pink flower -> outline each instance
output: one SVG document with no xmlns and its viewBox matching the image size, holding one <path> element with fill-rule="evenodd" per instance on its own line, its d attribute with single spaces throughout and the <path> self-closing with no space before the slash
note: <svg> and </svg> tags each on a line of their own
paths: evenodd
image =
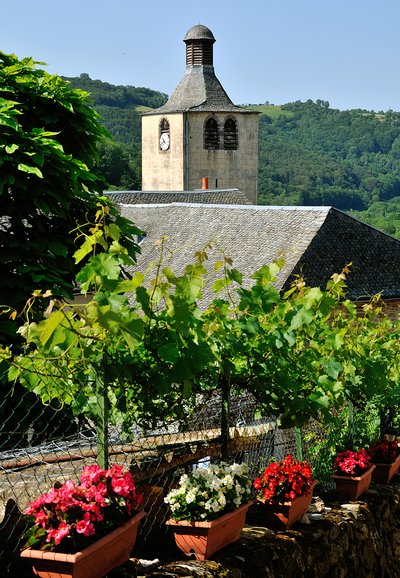
<svg viewBox="0 0 400 578">
<path fill-rule="evenodd" d="M 83 537 L 88 538 L 96 534 L 97 529 L 105 519 L 112 530 L 131 516 L 138 507 L 141 497 L 136 494 L 134 479 L 129 472 L 124 472 L 122 466 L 116 464 L 106 471 L 96 464 L 83 468 L 79 486 L 71 480 L 57 486 L 30 503 L 24 512 L 34 517 L 34 528 L 29 531 L 35 540 L 29 544 L 39 548 L 47 543 L 53 551 L 67 535 L 72 538 L 80 537 L 78 543 L 82 544 Z M 70 545 L 74 543 L 73 539 L 68 541 Z M 118 520 L 113 526 L 113 520 Z M 94 540 L 88 540 L 88 545 Z"/>
<path fill-rule="evenodd" d="M 130 492 L 134 491 L 134 490 L 130 484 L 123 478 L 119 478 L 117 479 L 112 479 L 111 481 L 113 490 L 118 494 L 119 494 L 123 496 L 128 496 Z"/>
<path fill-rule="evenodd" d="M 81 534 L 88 536 L 92 535 L 95 533 L 95 529 L 93 523 L 91 522 L 91 518 L 90 513 L 85 513 L 84 516 L 83 520 L 80 520 L 76 525 L 76 531 Z"/>
<path fill-rule="evenodd" d="M 48 516 L 44 510 L 42 509 L 41 509 L 36 512 L 35 513 L 35 524 L 41 525 L 44 529 L 45 528 L 48 521 Z"/>
<path fill-rule="evenodd" d="M 368 470 L 371 466 L 371 460 L 370 456 L 364 448 L 357 451 L 349 450 L 342 451 L 336 456 L 333 467 L 336 474 L 340 475 L 347 474 L 345 475 L 357 476 Z"/>
<path fill-rule="evenodd" d="M 89 486 L 98 482 L 105 473 L 105 471 L 99 466 L 96 464 L 94 465 L 86 466 L 83 470 L 81 476 L 81 484 L 85 486 Z"/>
<path fill-rule="evenodd" d="M 111 467 L 108 471 L 106 475 L 107 475 L 107 477 L 122 476 L 123 474 L 123 467 L 119 465 L 115 464 L 111 466 Z"/>
<path fill-rule="evenodd" d="M 54 540 L 55 544 L 58 545 L 64 537 L 68 536 L 70 532 L 70 526 L 64 522 L 62 522 L 59 526 L 58 528 L 50 528 L 47 534 L 46 542 L 51 542 L 49 541 Z"/>
</svg>

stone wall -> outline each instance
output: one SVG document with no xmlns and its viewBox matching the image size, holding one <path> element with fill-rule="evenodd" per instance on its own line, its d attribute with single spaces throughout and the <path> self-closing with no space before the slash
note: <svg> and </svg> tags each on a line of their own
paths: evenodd
<svg viewBox="0 0 400 578">
<path fill-rule="evenodd" d="M 195 577 L 242 578 L 246 577 L 263 578 L 346 578 L 400 578 L 400 483 L 389 485 L 372 485 L 370 490 L 357 502 L 343 504 L 334 493 L 321 495 L 325 508 L 319 513 L 307 514 L 308 523 L 298 523 L 290 530 L 279 533 L 262 526 L 262 515 L 256 505 L 252 506 L 247 516 L 247 524 L 242 533 L 240 540 L 217 553 L 209 560 L 204 562 L 188 560 L 171 544 L 164 545 L 170 552 L 169 560 L 154 569 L 146 571 L 138 564 L 138 576 L 165 578 L 174 576 Z"/>
<path fill-rule="evenodd" d="M 184 155 L 184 118 L 183 114 L 171 114 L 167 115 L 144 115 L 142 118 L 142 189 L 149 191 L 183 191 L 185 188 L 184 165 L 185 160 Z M 160 131 L 160 124 L 163 118 L 169 122 L 170 130 L 170 147 L 165 151 L 161 150 L 159 145 Z"/>
<path fill-rule="evenodd" d="M 188 142 L 188 189 L 192 190 L 199 187 L 203 177 L 207 177 L 210 189 L 239 188 L 253 204 L 257 204 L 258 172 L 258 135 L 259 117 L 258 113 L 224 113 L 188 112 L 189 135 Z M 237 125 L 238 133 L 238 148 L 234 150 L 224 150 L 222 144 L 217 150 L 208 150 L 204 148 L 204 124 L 211 117 L 218 123 L 220 136 L 222 134 L 225 121 L 229 118 L 233 119 Z"/>
</svg>

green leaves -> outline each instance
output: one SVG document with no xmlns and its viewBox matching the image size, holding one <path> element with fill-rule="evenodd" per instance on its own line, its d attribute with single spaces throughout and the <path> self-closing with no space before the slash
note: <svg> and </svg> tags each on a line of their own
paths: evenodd
<svg viewBox="0 0 400 578">
<path fill-rule="evenodd" d="M 33 174 L 40 178 L 43 178 L 43 175 L 40 169 L 37 167 L 30 166 L 22 163 L 19 163 L 17 167 L 18 170 L 26 173 Z"/>
<path fill-rule="evenodd" d="M 102 253 L 91 258 L 88 264 L 83 267 L 77 276 L 77 282 L 81 284 L 81 288 L 82 292 L 86 293 L 91 285 L 96 287 L 100 284 L 107 285 L 109 280 L 118 280 L 120 272 L 120 268 L 121 262 L 113 255 L 106 253 Z"/>
<path fill-rule="evenodd" d="M 354 307 L 345 300 L 345 272 L 333 276 L 326 289 L 306 287 L 301 278 L 282 296 L 274 284 L 283 262 L 263 267 L 253 274 L 251 287 L 244 286 L 242 276 L 227 256 L 215 267 L 220 276 L 214 283 L 215 295 L 208 307 L 200 308 L 198 304 L 207 281 L 206 252 L 199 252 L 194 263 L 188 265 L 180 276 L 161 264 L 165 241 L 160 242 L 160 259 L 154 263 L 154 279 L 137 272 L 127 279 L 126 264 L 133 270 L 135 253 L 123 244 L 122 224 L 116 219 L 110 223 L 110 207 L 99 202 L 93 222 L 86 222 L 75 230 L 82 244 L 77 259 L 85 261 L 76 278 L 84 294 L 93 291 L 93 298 L 86 303 L 54 302 L 52 295 L 35 292 L 26 306 L 28 315 L 38 299 L 52 299 L 45 320 L 26 324 L 27 355 L 15 358 L 9 377 L 20 380 L 47 403 L 56 398 L 73 405 L 74 409 L 95 416 L 95 393 L 93 384 L 99 374 L 107 379 L 109 397 L 115 401 L 112 410 L 113 420 L 129 430 L 130 419 L 145 427 L 162 419 L 188 416 L 196 403 L 196 394 L 218 388 L 222 382 L 232 384 L 236 391 L 249 390 L 255 395 L 263 412 L 276 415 L 284 427 L 300 426 L 312 417 L 327 421 L 348 400 L 362 404 L 377 392 L 384 398 L 399 402 L 399 323 L 385 318 L 378 298 L 357 315 Z"/>
</svg>

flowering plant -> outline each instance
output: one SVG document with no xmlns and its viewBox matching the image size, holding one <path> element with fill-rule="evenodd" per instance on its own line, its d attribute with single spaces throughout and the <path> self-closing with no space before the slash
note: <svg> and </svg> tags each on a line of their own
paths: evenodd
<svg viewBox="0 0 400 578">
<path fill-rule="evenodd" d="M 203 521 L 210 521 L 237 508 L 249 500 L 251 492 L 251 482 L 248 476 L 248 466 L 244 464 L 232 464 L 220 463 L 219 465 L 211 464 L 204 468 L 195 469 L 191 476 L 184 474 L 180 479 L 177 488 L 170 491 L 164 500 L 170 506 L 171 516 L 174 520 Z"/>
<path fill-rule="evenodd" d="M 364 449 L 357 450 L 359 451 L 347 450 L 339 453 L 334 460 L 333 468 L 336 475 L 352 476 L 356 477 L 362 474 L 371 467 L 371 458 L 368 452 Z"/>
<path fill-rule="evenodd" d="M 123 472 L 122 466 L 114 465 L 106 471 L 97 465 L 91 465 L 84 468 L 81 475 L 79 485 L 70 480 L 62 484 L 56 484 L 53 489 L 31 502 L 24 512 L 30 517 L 31 526 L 25 534 L 25 547 L 33 547 L 37 549 L 69 553 L 74 553 L 81 550 L 124 523 L 134 515 L 141 501 L 141 496 L 136 493 L 135 484 L 131 472 Z"/>
<path fill-rule="evenodd" d="M 380 440 L 371 445 L 368 450 L 368 454 L 369 454 L 373 463 L 391 463 L 395 461 L 398 456 L 400 452 L 400 448 L 397 441 Z"/>
<path fill-rule="evenodd" d="M 290 501 L 299 496 L 302 496 L 308 493 L 313 483 L 311 466 L 305 461 L 299 461 L 295 459 L 289 454 L 281 461 L 270 463 L 261 475 L 254 480 L 253 484 L 257 498 L 263 501 L 282 502 Z"/>
</svg>

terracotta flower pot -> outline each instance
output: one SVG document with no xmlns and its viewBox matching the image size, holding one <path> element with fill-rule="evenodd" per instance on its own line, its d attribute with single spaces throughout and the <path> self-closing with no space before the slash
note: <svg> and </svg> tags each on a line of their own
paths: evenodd
<svg viewBox="0 0 400 578">
<path fill-rule="evenodd" d="M 369 469 L 360 476 L 357 477 L 351 476 L 334 475 L 333 478 L 336 485 L 336 489 L 337 493 L 350 499 L 355 500 L 364 493 L 368 490 L 372 477 L 373 472 L 375 468 L 375 465 L 372 465 L 370 469 Z"/>
<path fill-rule="evenodd" d="M 372 480 L 377 483 L 386 484 L 390 482 L 390 481 L 398 471 L 400 467 L 400 454 L 393 462 L 389 463 L 375 463 L 375 468 L 372 475 Z"/>
<path fill-rule="evenodd" d="M 30 560 L 34 574 L 43 578 L 100 578 L 104 576 L 111 570 L 127 561 L 136 541 L 140 520 L 146 515 L 144 511 L 141 511 L 125 523 L 80 552 L 69 554 L 29 549 L 21 551 L 21 557 Z"/>
<path fill-rule="evenodd" d="M 176 544 L 181 551 L 188 555 L 194 555 L 197 560 L 204 560 L 209 558 L 212 554 L 221 549 L 230 543 L 238 540 L 245 523 L 246 513 L 253 501 L 249 501 L 235 510 L 224 515 L 212 521 L 197 521 L 191 522 L 183 520 L 179 521 L 169 519 L 166 523 L 172 527 L 174 534 Z"/>
<path fill-rule="evenodd" d="M 318 481 L 314 480 L 308 493 L 302 496 L 297 497 L 291 501 L 280 503 L 276 503 L 268 501 L 259 501 L 263 510 L 263 514 L 264 520 L 268 526 L 274 529 L 289 529 L 296 521 L 300 520 L 307 511 L 311 502 L 313 494 L 313 490 Z"/>
</svg>

